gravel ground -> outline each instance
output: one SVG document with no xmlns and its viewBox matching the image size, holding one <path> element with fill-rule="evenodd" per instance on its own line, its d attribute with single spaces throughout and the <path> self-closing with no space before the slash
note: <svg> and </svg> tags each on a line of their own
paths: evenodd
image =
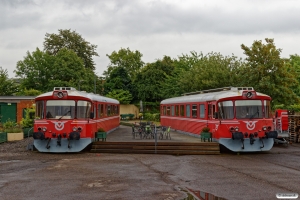
<svg viewBox="0 0 300 200">
<path fill-rule="evenodd" d="M 197 199 L 197 195 L 205 195 L 205 193 L 226 199 L 276 199 L 276 193 L 300 193 L 300 170 L 299 166 L 300 152 L 300 143 L 291 144 L 287 147 L 276 145 L 269 152 L 261 153 L 246 153 L 242 154 L 226 153 L 219 155 L 188 155 L 184 156 L 133 154 L 103 154 L 86 152 L 71 154 L 49 154 L 26 150 L 27 145 L 32 142 L 32 138 L 27 138 L 21 141 L 5 143 L 0 144 L 0 200 L 23 199 L 27 200 L 54 199 L 131 199 L 157 199 L 172 200 Z M 130 129 L 123 127 L 119 128 L 126 134 L 131 134 Z"/>
</svg>

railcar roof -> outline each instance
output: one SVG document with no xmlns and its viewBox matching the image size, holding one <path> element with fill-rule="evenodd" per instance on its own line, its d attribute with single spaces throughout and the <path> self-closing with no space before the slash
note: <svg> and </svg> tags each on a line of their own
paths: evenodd
<svg viewBox="0 0 300 200">
<path fill-rule="evenodd" d="M 84 97 L 92 100 L 93 101 L 107 102 L 112 103 L 119 104 L 119 102 L 118 100 L 103 96 L 99 95 L 100 94 L 88 93 L 83 91 L 71 90 L 67 90 L 68 94 L 68 96 L 79 97 Z M 52 96 L 54 91 L 50 91 L 50 92 L 45 93 L 38 96 L 36 98 L 51 96 Z"/>
<path fill-rule="evenodd" d="M 191 95 L 177 97 L 166 99 L 162 101 L 161 100 L 161 104 L 167 104 L 187 102 L 194 102 L 211 101 L 215 101 L 226 98 L 231 97 L 241 97 L 243 92 L 243 90 L 228 90 L 224 91 L 220 91 L 216 92 L 206 93 Z M 258 96 L 262 96 L 269 97 L 268 95 L 262 93 L 256 92 L 257 97 Z"/>
</svg>

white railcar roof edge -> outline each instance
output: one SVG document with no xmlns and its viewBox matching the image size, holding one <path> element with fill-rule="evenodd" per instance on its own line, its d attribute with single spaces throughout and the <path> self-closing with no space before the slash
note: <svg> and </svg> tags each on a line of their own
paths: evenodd
<svg viewBox="0 0 300 200">
<path fill-rule="evenodd" d="M 227 90 L 229 91 L 224 91 L 208 93 L 204 93 L 200 94 L 183 96 L 166 99 L 161 101 L 161 104 L 169 104 L 187 102 L 197 102 L 212 101 L 216 101 L 224 98 L 241 96 L 243 91 L 237 91 Z M 264 96 L 269 97 L 268 95 L 261 93 L 257 92 L 255 93 L 259 96 Z"/>
<path fill-rule="evenodd" d="M 91 93 L 87 93 L 82 91 L 72 90 L 68 90 L 68 96 L 81 96 L 93 100 L 91 101 L 96 101 L 112 103 L 119 104 L 119 102 L 118 100 L 103 96 L 102 96 L 98 94 Z M 52 91 L 40 95 L 35 98 L 37 98 L 49 96 L 51 96 L 53 95 L 53 91 Z"/>
</svg>

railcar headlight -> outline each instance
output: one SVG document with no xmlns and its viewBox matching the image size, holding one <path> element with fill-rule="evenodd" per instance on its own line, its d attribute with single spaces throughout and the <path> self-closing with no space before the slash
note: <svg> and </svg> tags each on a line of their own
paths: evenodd
<svg viewBox="0 0 300 200">
<path fill-rule="evenodd" d="M 234 127 L 230 127 L 229 130 L 231 132 L 235 131 L 234 130 Z"/>
<path fill-rule="evenodd" d="M 268 126 L 267 129 L 269 131 L 271 131 L 271 126 Z"/>
<path fill-rule="evenodd" d="M 239 130 L 239 128 L 237 127 L 235 127 L 235 131 L 238 132 Z"/>
<path fill-rule="evenodd" d="M 74 132 L 77 131 L 77 127 L 73 127 L 73 129 L 72 129 Z"/>
<path fill-rule="evenodd" d="M 82 131 L 82 127 L 78 127 L 77 131 L 78 130 L 80 133 Z"/>
<path fill-rule="evenodd" d="M 46 126 L 45 128 L 44 126 L 42 129 L 43 132 L 46 132 L 47 130 Z"/>
<path fill-rule="evenodd" d="M 38 131 L 41 131 L 43 129 L 40 127 L 38 127 Z"/>
<path fill-rule="evenodd" d="M 267 129 L 267 127 L 265 126 L 263 126 L 263 131 L 266 131 Z"/>
</svg>

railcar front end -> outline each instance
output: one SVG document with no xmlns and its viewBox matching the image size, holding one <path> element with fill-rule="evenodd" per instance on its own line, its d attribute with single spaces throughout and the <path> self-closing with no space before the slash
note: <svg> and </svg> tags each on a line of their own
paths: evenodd
<svg viewBox="0 0 300 200">
<path fill-rule="evenodd" d="M 101 127 L 107 132 L 113 130 L 119 126 L 118 101 L 90 93 L 80 92 L 73 88 L 63 88 L 57 87 L 53 92 L 49 92 L 38 96 L 35 100 L 36 106 L 36 118 L 34 124 L 34 131 L 33 135 L 34 141 L 34 146 L 38 151 L 43 152 L 56 153 L 77 152 L 81 151 L 94 141 L 97 129 Z"/>
<path fill-rule="evenodd" d="M 180 132 L 186 133 L 197 136 L 201 135 L 201 130 L 205 127 L 209 127 L 212 134 L 212 140 L 224 146 L 228 149 L 235 152 L 247 152 L 268 151 L 273 147 L 274 141 L 278 134 L 275 129 L 273 120 L 271 116 L 270 107 L 271 98 L 267 95 L 261 93 L 257 93 L 252 87 L 227 87 L 217 89 L 202 91 L 196 94 L 194 93 L 179 97 L 168 99 L 161 102 L 161 124 L 165 126 L 170 126 L 174 129 Z"/>
</svg>

